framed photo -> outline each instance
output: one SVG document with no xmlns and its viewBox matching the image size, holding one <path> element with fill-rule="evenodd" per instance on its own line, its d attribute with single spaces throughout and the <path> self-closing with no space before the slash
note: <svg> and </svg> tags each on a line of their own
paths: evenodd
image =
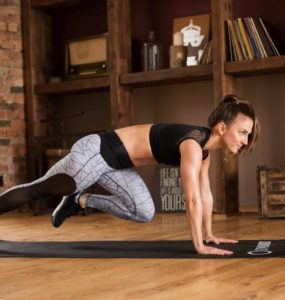
<svg viewBox="0 0 285 300">
<path fill-rule="evenodd" d="M 106 33 L 101 35 L 91 36 L 73 40 L 69 40 L 66 45 L 66 68 L 65 72 L 68 79 L 69 78 L 84 76 L 101 75 L 108 72 L 108 67 L 108 42 L 107 44 L 108 37 Z"/>
</svg>

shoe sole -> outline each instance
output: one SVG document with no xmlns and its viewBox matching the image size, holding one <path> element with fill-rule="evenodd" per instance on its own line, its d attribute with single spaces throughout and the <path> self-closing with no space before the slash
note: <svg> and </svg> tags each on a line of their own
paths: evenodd
<svg viewBox="0 0 285 300">
<path fill-rule="evenodd" d="M 51 219 L 52 219 L 51 221 L 53 226 L 57 228 L 62 224 L 56 225 L 55 223 L 57 214 L 60 209 L 64 206 L 68 199 L 68 196 L 64 196 L 62 200 L 53 212 L 52 215 Z"/>
</svg>

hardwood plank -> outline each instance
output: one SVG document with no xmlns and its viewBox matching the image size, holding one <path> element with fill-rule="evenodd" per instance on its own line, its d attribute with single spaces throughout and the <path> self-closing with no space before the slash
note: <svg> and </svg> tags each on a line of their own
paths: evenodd
<svg viewBox="0 0 285 300">
<path fill-rule="evenodd" d="M 213 65 L 199 65 L 197 66 L 186 67 L 171 69 L 164 69 L 152 71 L 124 74 L 120 75 L 120 83 L 123 85 L 135 87 L 140 87 L 156 85 L 171 84 L 175 84 L 183 82 L 187 82 L 205 80 L 211 80 L 213 72 Z"/>
<path fill-rule="evenodd" d="M 92 78 L 88 78 L 73 80 L 64 81 L 57 83 L 41 84 L 35 85 L 34 90 L 35 94 L 42 95 L 64 94 L 73 93 L 79 93 L 93 91 L 100 91 L 109 88 L 110 84 L 110 77 L 106 75 L 107 76 L 100 76 Z"/>
<path fill-rule="evenodd" d="M 260 59 L 256 59 L 248 61 L 236 62 L 226 62 L 225 65 L 225 73 L 234 75 L 239 76 L 251 76 L 268 74 L 272 74 L 276 73 L 285 72 L 285 56 L 283 55 L 284 56 L 267 57 L 269 58 Z"/>
</svg>

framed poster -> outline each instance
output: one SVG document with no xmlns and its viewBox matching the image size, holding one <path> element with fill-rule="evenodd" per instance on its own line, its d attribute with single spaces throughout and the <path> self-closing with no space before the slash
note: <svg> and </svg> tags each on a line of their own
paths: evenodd
<svg viewBox="0 0 285 300">
<path fill-rule="evenodd" d="M 204 50 L 207 43 L 211 37 L 211 23 L 210 14 L 204 14 L 200 15 L 197 15 L 174 19 L 173 28 L 173 34 L 180 31 L 183 35 L 183 45 L 187 47 L 187 58 L 186 65 L 188 66 L 195 65 L 199 64 L 201 58 Z"/>
<path fill-rule="evenodd" d="M 157 212 L 163 212 L 167 213 L 174 212 L 185 212 L 185 199 L 183 191 L 182 182 L 180 174 L 180 168 L 178 167 L 162 166 L 158 166 L 158 176 L 159 180 L 158 194 L 156 204 L 156 208 Z"/>
</svg>

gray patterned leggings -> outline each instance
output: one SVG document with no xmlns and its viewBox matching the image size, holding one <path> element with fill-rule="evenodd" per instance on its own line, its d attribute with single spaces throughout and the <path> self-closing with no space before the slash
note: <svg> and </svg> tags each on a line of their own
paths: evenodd
<svg viewBox="0 0 285 300">
<path fill-rule="evenodd" d="M 154 217 L 154 206 L 152 198 L 149 191 L 141 177 L 132 169 L 117 170 L 110 167 L 103 158 L 100 153 L 100 136 L 93 134 L 85 137 L 76 142 L 71 149 L 71 152 L 52 167 L 44 176 L 33 182 L 16 186 L 8 190 L 0 196 L 0 213 L 14 209 L 27 202 L 36 199 L 46 199 L 73 193 L 82 193 L 88 188 L 96 182 L 110 192 L 113 195 L 107 195 L 87 194 L 87 207 L 93 207 L 121 218 L 128 219 L 138 222 L 148 222 Z"/>
</svg>

